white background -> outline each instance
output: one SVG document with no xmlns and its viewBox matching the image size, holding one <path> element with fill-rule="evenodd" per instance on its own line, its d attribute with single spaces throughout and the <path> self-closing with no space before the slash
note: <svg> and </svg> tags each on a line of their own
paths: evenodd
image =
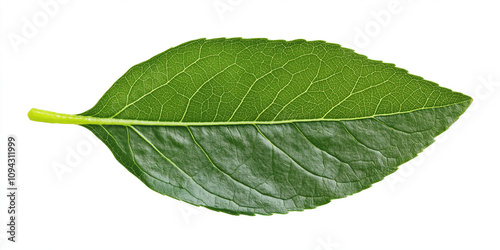
<svg viewBox="0 0 500 250">
<path fill-rule="evenodd" d="M 115 0 L 59 1 L 47 11 L 42 5 L 56 0 L 21 1 L 3 0 L 1 5 L 1 85 L 0 188 L 6 189 L 6 137 L 11 134 L 18 138 L 19 171 L 18 232 L 17 243 L 6 242 L 6 197 L 2 191 L 0 207 L 0 249 L 8 249 L 248 249 L 500 249 L 500 219 L 500 171 L 499 154 L 500 67 L 499 4 L 494 1 L 304 1 L 235 0 L 131 1 Z M 37 123 L 29 121 L 26 114 L 33 107 L 65 113 L 79 113 L 93 106 L 102 95 L 128 68 L 169 48 L 190 40 L 204 38 L 229 37 L 324 40 L 351 48 L 372 58 L 395 64 L 440 85 L 472 96 L 475 102 L 464 115 L 429 148 L 394 174 L 361 193 L 308 211 L 269 216 L 233 216 L 191 206 L 151 191 L 116 161 L 108 149 L 87 130 L 79 126 Z M 27 22 L 33 24 L 36 30 L 26 31 Z"/>
</svg>

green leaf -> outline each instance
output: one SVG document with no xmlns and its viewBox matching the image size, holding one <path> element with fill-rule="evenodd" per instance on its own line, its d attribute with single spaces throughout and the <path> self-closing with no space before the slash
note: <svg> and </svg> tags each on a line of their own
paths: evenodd
<svg viewBox="0 0 500 250">
<path fill-rule="evenodd" d="M 67 115 L 34 109 L 28 114 L 31 120 L 46 122 L 80 124 L 89 129 L 108 146 L 118 161 L 150 188 L 160 193 L 189 203 L 232 214 L 269 214 L 310 209 L 358 192 L 381 180 L 427 147 L 465 111 L 472 101 L 470 97 L 450 90 L 389 64 L 369 59 L 341 46 L 320 41 L 271 41 L 264 39 L 234 39 L 194 40 L 170 49 L 130 69 L 109 89 L 93 108 L 79 115 Z"/>
</svg>

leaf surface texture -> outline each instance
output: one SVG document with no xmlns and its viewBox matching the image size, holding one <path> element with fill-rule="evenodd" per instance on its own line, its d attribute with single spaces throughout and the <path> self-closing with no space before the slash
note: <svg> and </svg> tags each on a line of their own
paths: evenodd
<svg viewBox="0 0 500 250">
<path fill-rule="evenodd" d="M 283 213 L 313 208 L 366 189 L 396 170 L 398 166 L 410 160 L 433 142 L 435 137 L 447 129 L 465 111 L 472 101 L 470 97 L 450 90 L 389 64 L 369 59 L 341 46 L 320 41 L 272 41 L 264 39 L 234 39 L 195 40 L 170 49 L 130 69 L 107 91 L 94 107 L 79 115 L 103 121 L 82 125 L 89 129 L 109 147 L 119 162 L 149 187 L 158 192 L 189 203 L 232 214 L 264 214 Z M 126 121 L 114 124 L 114 120 Z"/>
</svg>

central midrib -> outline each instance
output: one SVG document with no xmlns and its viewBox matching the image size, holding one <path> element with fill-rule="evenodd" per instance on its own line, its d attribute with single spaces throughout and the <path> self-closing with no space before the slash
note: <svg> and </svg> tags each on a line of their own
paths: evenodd
<svg viewBox="0 0 500 250">
<path fill-rule="evenodd" d="M 242 121 L 220 122 L 187 122 L 165 121 L 153 121 L 129 119 L 110 118 L 106 118 L 86 116 L 65 114 L 36 109 L 32 109 L 28 114 L 29 118 L 34 121 L 53 123 L 88 125 L 118 125 L 129 126 L 133 125 L 154 126 L 219 126 L 242 125 L 267 125 L 293 123 L 304 122 L 329 121 L 344 121 L 351 120 L 368 119 L 383 116 L 395 115 L 409 113 L 421 110 L 434 109 L 457 105 L 472 101 L 470 99 L 465 101 L 439 106 L 421 108 L 402 112 L 398 112 L 351 118 L 324 118 L 302 119 L 294 119 L 274 121 Z"/>
</svg>

